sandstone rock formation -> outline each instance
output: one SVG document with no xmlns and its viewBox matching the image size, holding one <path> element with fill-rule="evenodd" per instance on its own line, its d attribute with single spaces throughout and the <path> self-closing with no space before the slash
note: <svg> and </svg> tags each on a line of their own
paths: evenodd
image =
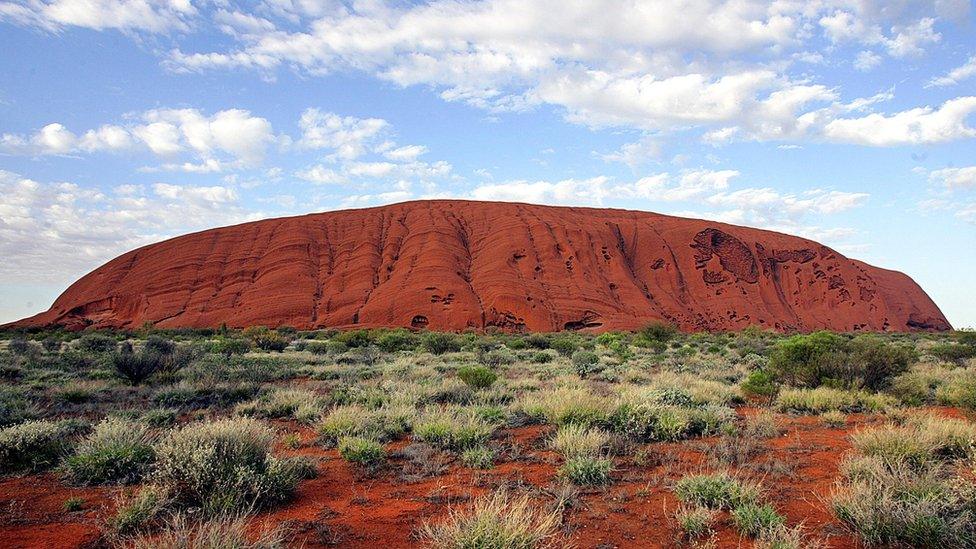
<svg viewBox="0 0 976 549">
<path fill-rule="evenodd" d="M 713 222 L 634 211 L 446 200 L 433 200 L 260 221 L 186 235 L 128 252 L 73 283 L 46 312 L 14 323 L 19 326 L 138 327 L 149 321 L 159 327 L 290 326 L 298 328 L 399 326 L 445 330 L 497 328 L 534 331 L 634 329 L 656 319 L 672 322 L 687 330 L 737 330 L 751 325 L 780 330 L 898 331 L 950 329 L 944 315 L 910 277 L 853 260 L 815 242 L 783 234 Z"/>
</svg>

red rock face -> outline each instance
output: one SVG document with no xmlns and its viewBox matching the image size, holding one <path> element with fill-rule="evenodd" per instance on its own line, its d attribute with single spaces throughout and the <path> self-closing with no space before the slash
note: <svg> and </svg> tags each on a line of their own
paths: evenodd
<svg viewBox="0 0 976 549">
<path fill-rule="evenodd" d="M 809 240 L 767 231 L 636 211 L 439 200 L 267 220 L 199 232 L 137 249 L 108 262 L 70 286 L 48 311 L 14 324 L 19 326 L 138 327 L 149 321 L 159 327 L 290 326 L 298 328 L 399 326 L 445 330 L 497 328 L 534 331 L 634 329 L 662 319 L 688 330 L 736 330 L 752 325 L 779 330 L 898 331 L 951 329 L 941 311 L 917 284 L 904 274 L 869 266 Z"/>
</svg>

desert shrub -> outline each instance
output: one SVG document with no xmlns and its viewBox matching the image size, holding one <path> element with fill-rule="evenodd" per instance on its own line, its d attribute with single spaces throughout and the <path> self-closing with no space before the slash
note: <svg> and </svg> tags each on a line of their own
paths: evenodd
<svg viewBox="0 0 976 549">
<path fill-rule="evenodd" d="M 639 441 L 673 441 L 692 436 L 717 433 L 724 425 L 730 424 L 735 420 L 735 414 L 730 408 L 710 404 L 701 405 L 686 391 L 672 387 L 658 388 L 623 391 L 607 421 L 612 430 Z"/>
<path fill-rule="evenodd" d="M 459 339 L 453 334 L 438 332 L 427 332 L 423 334 L 421 344 L 424 350 L 435 355 L 439 355 L 451 352 L 456 352 L 460 350 L 461 346 Z"/>
<path fill-rule="evenodd" d="M 771 504 L 750 502 L 735 507 L 732 511 L 733 522 L 738 530 L 744 534 L 753 537 L 769 532 L 781 527 L 785 524 L 785 520 L 775 509 Z"/>
<path fill-rule="evenodd" d="M 716 511 L 704 507 L 696 506 L 681 505 L 675 513 L 675 517 L 685 539 L 695 539 L 703 537 L 711 532 L 716 519 Z"/>
<path fill-rule="evenodd" d="M 438 448 L 459 451 L 482 445 L 489 440 L 495 429 L 493 425 L 484 420 L 474 411 L 462 408 L 444 408 L 427 412 L 416 421 L 413 430 L 413 436 L 417 440 Z"/>
<path fill-rule="evenodd" d="M 174 425 L 177 421 L 178 417 L 177 411 L 173 409 L 158 408 L 149 410 L 142 414 L 140 420 L 150 427 L 166 427 Z"/>
<path fill-rule="evenodd" d="M 253 398 L 260 389 L 259 385 L 251 383 L 192 383 L 182 382 L 178 384 L 160 389 L 153 396 L 153 401 L 157 404 L 168 407 L 177 407 L 195 409 L 231 406 L 239 402 Z"/>
<path fill-rule="evenodd" d="M 269 453 L 275 437 L 273 431 L 265 425 L 253 419 L 239 418 L 186 425 L 168 434 L 155 447 L 157 458 L 153 481 L 163 487 L 171 489 L 175 498 L 182 504 L 200 506 L 208 514 L 238 511 L 252 506 L 261 507 L 287 499 L 297 485 L 300 475 L 292 462 L 275 458 Z"/>
<path fill-rule="evenodd" d="M 10 339 L 7 345 L 7 350 L 14 355 L 21 355 L 21 356 L 29 354 L 33 350 L 33 345 L 28 340 L 21 338 Z"/>
<path fill-rule="evenodd" d="M 558 387 L 553 389 L 527 394 L 523 398 L 519 406 L 526 415 L 533 419 L 542 420 L 548 423 L 559 426 L 569 424 L 594 425 L 605 421 L 612 409 L 612 402 L 583 388 L 575 387 Z"/>
<path fill-rule="evenodd" d="M 592 457 L 600 455 L 602 449 L 609 444 L 609 435 L 600 429 L 587 427 L 575 424 L 567 424 L 559 428 L 550 442 L 550 447 L 568 460 L 579 457 Z"/>
<path fill-rule="evenodd" d="M 249 522 L 246 516 L 223 515 L 200 521 L 192 520 L 182 513 L 176 513 L 160 526 L 159 531 L 145 534 L 126 540 L 124 546 L 131 549 L 283 549 L 289 546 L 282 531 L 276 530 L 265 531 L 256 536 L 249 530 Z"/>
<path fill-rule="evenodd" d="M 599 363 L 599 357 L 595 352 L 584 350 L 580 350 L 573 353 L 571 360 L 574 368 L 578 375 L 583 378 L 597 371 Z"/>
<path fill-rule="evenodd" d="M 493 370 L 485 366 L 475 365 L 477 366 L 463 366 L 458 369 L 458 376 L 466 385 L 475 390 L 485 389 L 491 386 L 497 380 L 498 376 Z"/>
<path fill-rule="evenodd" d="M 63 344 L 61 340 L 55 337 L 49 337 L 42 340 L 42 346 L 45 351 L 49 353 L 57 353 L 61 351 Z"/>
<path fill-rule="evenodd" d="M 927 352 L 938 359 L 946 362 L 961 363 L 970 358 L 976 357 L 976 346 L 953 343 L 940 343 L 927 348 Z"/>
<path fill-rule="evenodd" d="M 968 370 L 946 368 L 940 365 L 922 363 L 915 366 L 909 371 L 894 378 L 886 391 L 899 399 L 902 403 L 913 406 L 935 402 L 937 390 L 952 381 L 961 374 L 965 374 Z"/>
<path fill-rule="evenodd" d="M 5 427 L 19 423 L 33 418 L 36 414 L 33 406 L 23 391 L 17 388 L 6 386 L 0 386 L 0 427 Z"/>
<path fill-rule="evenodd" d="M 864 388 L 875 391 L 883 388 L 889 384 L 892 378 L 907 371 L 912 363 L 918 359 L 914 349 L 906 346 L 888 343 L 879 336 L 866 334 L 855 337 L 848 344 L 850 369 L 849 382 L 856 382 Z"/>
<path fill-rule="evenodd" d="M 260 349 L 267 351 L 281 352 L 289 345 L 290 339 L 275 330 L 271 330 L 262 326 L 253 326 L 244 330 L 244 336 Z"/>
<path fill-rule="evenodd" d="M 242 355 L 248 353 L 251 349 L 251 343 L 248 339 L 225 338 L 221 337 L 212 342 L 211 347 L 211 352 L 223 355 L 229 357 L 233 355 Z"/>
<path fill-rule="evenodd" d="M 338 450 L 342 458 L 349 462 L 364 466 L 372 467 L 377 465 L 385 459 L 386 453 L 385 448 L 375 440 L 359 437 L 343 437 L 338 442 Z"/>
<path fill-rule="evenodd" d="M 366 330 L 348 330 L 350 331 L 341 332 L 334 337 L 334 341 L 342 344 L 349 348 L 359 348 L 369 346 L 372 342 L 370 332 Z"/>
<path fill-rule="evenodd" d="M 77 340 L 76 345 L 80 350 L 91 353 L 102 353 L 111 351 L 116 349 L 117 342 L 114 338 L 98 333 L 91 333 L 84 335 Z"/>
<path fill-rule="evenodd" d="M 539 351 L 532 354 L 529 359 L 531 363 L 540 364 L 547 364 L 553 361 L 556 357 L 552 351 Z"/>
<path fill-rule="evenodd" d="M 176 344 L 172 341 L 159 336 L 154 335 L 147 338 L 144 345 L 144 348 L 158 353 L 164 355 L 168 355 L 174 353 L 176 349 Z"/>
<path fill-rule="evenodd" d="M 778 386 L 774 375 L 768 371 L 759 369 L 751 371 L 740 385 L 741 390 L 746 397 L 753 397 L 771 399 L 775 396 L 778 391 Z"/>
<path fill-rule="evenodd" d="M 549 348 L 555 351 L 560 355 L 567 357 L 571 357 L 579 347 L 579 342 L 577 338 L 565 335 L 553 336 L 549 341 Z"/>
<path fill-rule="evenodd" d="M 163 368 L 165 356 L 153 350 L 145 348 L 137 352 L 133 351 L 130 345 L 124 344 L 120 350 L 113 353 L 110 360 L 116 374 L 126 380 L 133 385 L 137 385 L 145 381 L 154 374 Z"/>
<path fill-rule="evenodd" d="M 515 354 L 507 348 L 502 347 L 488 350 L 479 350 L 477 357 L 479 363 L 490 368 L 496 368 L 500 366 L 514 364 L 517 360 Z"/>
<path fill-rule="evenodd" d="M 638 337 L 641 341 L 648 342 L 653 342 L 666 343 L 674 339 L 680 333 L 676 325 L 664 322 L 654 322 L 645 326 L 638 331 Z"/>
<path fill-rule="evenodd" d="M 830 411 L 856 412 L 863 411 L 878 412 L 896 404 L 895 399 L 887 395 L 837 389 L 826 387 L 819 387 L 814 389 L 787 389 L 780 392 L 776 400 L 776 407 L 781 411 L 787 411 L 819 414 Z"/>
<path fill-rule="evenodd" d="M 462 510 L 452 509 L 445 520 L 433 524 L 427 523 L 421 529 L 421 538 L 436 549 L 531 549 L 558 546 L 557 537 L 562 518 L 559 511 L 548 511 L 525 496 L 510 496 L 508 492 L 501 490 L 479 497 L 471 504 Z"/>
<path fill-rule="evenodd" d="M 78 426 L 76 422 L 39 420 L 26 422 L 0 429 L 0 474 L 6 474 L 25 471 L 42 471 L 54 466 L 71 447 L 73 435 L 77 432 Z"/>
<path fill-rule="evenodd" d="M 701 474 L 685 476 L 677 482 L 674 488 L 674 492 L 679 501 L 686 504 L 702 506 L 711 509 L 734 509 L 747 504 L 753 504 L 759 501 L 760 492 L 757 486 L 732 477 L 727 471 L 710 474 Z"/>
<path fill-rule="evenodd" d="M 613 469 L 613 464 L 610 459 L 590 456 L 581 456 L 568 459 L 560 467 L 558 471 L 559 476 L 577 485 L 604 485 L 611 483 L 611 473 Z"/>
<path fill-rule="evenodd" d="M 119 418 L 107 418 L 95 426 L 93 431 L 79 443 L 73 454 L 65 459 L 64 469 L 67 475 L 73 482 L 83 484 L 96 484 L 108 482 L 130 483 L 139 480 L 147 470 L 154 457 L 150 434 L 145 424 Z"/>
<path fill-rule="evenodd" d="M 770 371 L 780 380 L 790 385 L 816 387 L 822 384 L 825 380 L 836 379 L 843 368 L 845 358 L 846 339 L 831 332 L 821 331 L 810 334 L 793 336 L 777 342 L 771 354 L 769 364 Z"/>
<path fill-rule="evenodd" d="M 347 348 L 344 344 L 332 341 L 310 341 L 305 345 L 305 350 L 313 354 L 320 355 L 334 353 L 340 353 L 346 350 Z"/>
<path fill-rule="evenodd" d="M 317 420 L 324 411 L 324 399 L 312 391 L 296 388 L 276 388 L 255 400 L 237 405 L 235 409 L 238 414 L 273 419 L 291 417 L 307 423 Z"/>
<path fill-rule="evenodd" d="M 398 329 L 385 332 L 377 338 L 376 345 L 385 352 L 410 351 L 415 349 L 419 343 L 420 338 L 416 334 L 404 329 Z"/>
<path fill-rule="evenodd" d="M 478 469 L 490 469 L 494 464 L 494 460 L 496 456 L 496 452 L 488 446 L 481 445 L 468 448 L 461 453 L 461 461 L 468 467 Z"/>
<path fill-rule="evenodd" d="M 536 349 L 544 350 L 550 348 L 550 342 L 547 335 L 539 333 L 532 333 L 524 337 L 523 340 L 527 346 Z"/>
</svg>

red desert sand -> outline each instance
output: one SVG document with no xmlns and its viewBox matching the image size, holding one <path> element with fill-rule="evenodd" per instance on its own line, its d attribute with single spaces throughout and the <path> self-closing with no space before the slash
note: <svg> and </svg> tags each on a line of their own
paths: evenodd
<svg viewBox="0 0 976 549">
<path fill-rule="evenodd" d="M 853 260 L 817 242 L 774 232 L 646 212 L 452 200 L 430 200 L 253 222 L 186 235 L 131 251 L 105 264 L 70 286 L 47 311 L 13 324 L 19 326 L 113 327 L 132 328 L 151 322 L 158 327 L 289 326 L 301 329 L 399 326 L 437 330 L 500 329 L 537 331 L 634 329 L 653 321 L 671 322 L 686 330 L 736 330 L 752 325 L 779 330 L 893 331 L 950 329 L 949 324 L 937 306 L 909 276 Z"/>
</svg>

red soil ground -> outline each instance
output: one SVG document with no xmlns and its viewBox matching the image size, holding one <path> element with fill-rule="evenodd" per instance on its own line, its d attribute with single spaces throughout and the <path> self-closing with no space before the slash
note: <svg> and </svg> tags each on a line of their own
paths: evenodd
<svg viewBox="0 0 976 549">
<path fill-rule="evenodd" d="M 282 453 L 301 454 L 321 459 L 318 478 L 303 481 L 292 503 L 257 516 L 251 525 L 255 530 L 282 525 L 288 529 L 294 541 L 308 548 L 340 547 L 389 549 L 417 547 L 415 532 L 423 523 L 444 517 L 450 505 L 461 504 L 500 485 L 533 490 L 542 500 L 550 499 L 560 484 L 555 480 L 559 457 L 544 448 L 549 427 L 529 426 L 505 430 L 498 440 L 505 449 L 496 467 L 487 471 L 476 471 L 445 462 L 442 473 L 416 479 L 405 476 L 407 458 L 397 453 L 408 446 L 407 440 L 391 445 L 392 458 L 386 468 L 371 475 L 343 461 L 335 451 L 316 447 L 311 430 L 282 421 L 281 428 L 301 434 L 304 444 L 297 450 L 278 449 Z M 715 469 L 708 461 L 707 449 L 716 438 L 643 446 L 658 457 L 657 462 L 639 466 L 632 461 L 636 448 L 618 460 L 612 486 L 578 491 L 564 517 L 566 541 L 580 548 L 638 547 L 674 547 L 678 533 L 672 514 L 679 504 L 670 491 L 669 484 L 686 474 Z M 830 548 L 856 547 L 857 543 L 834 518 L 826 503 L 837 479 L 839 465 L 850 446 L 848 436 L 854 429 L 884 421 L 883 417 L 852 415 L 843 428 L 829 428 L 817 417 L 804 416 L 788 418 L 783 436 L 761 441 L 760 451 L 739 471 L 762 479 L 769 499 L 792 525 L 803 523 L 809 535 L 825 541 Z M 100 522 L 112 512 L 118 488 L 79 488 L 67 486 L 51 474 L 0 479 L 0 547 L 23 548 L 92 547 L 98 544 Z M 750 547 L 751 541 L 739 537 L 724 514 L 716 535 L 717 547 Z M 86 502 L 84 511 L 70 513 L 62 510 L 65 499 L 78 496 Z M 958 416 L 957 409 L 935 408 L 941 414 Z M 740 414 L 754 413 L 753 409 L 741 409 Z"/>
<path fill-rule="evenodd" d="M 522 204 L 437 200 L 260 221 L 187 235 L 125 253 L 74 283 L 48 311 L 13 324 L 17 326 L 138 327 L 149 321 L 159 327 L 290 326 L 298 328 L 399 326 L 445 330 L 498 328 L 530 331 L 635 329 L 655 320 L 666 320 L 689 330 L 736 330 L 752 325 L 781 330 L 891 331 L 946 330 L 950 327 L 940 310 L 917 284 L 904 274 L 866 265 L 810 240 L 767 231 L 638 211 L 538 206 Z"/>
</svg>

